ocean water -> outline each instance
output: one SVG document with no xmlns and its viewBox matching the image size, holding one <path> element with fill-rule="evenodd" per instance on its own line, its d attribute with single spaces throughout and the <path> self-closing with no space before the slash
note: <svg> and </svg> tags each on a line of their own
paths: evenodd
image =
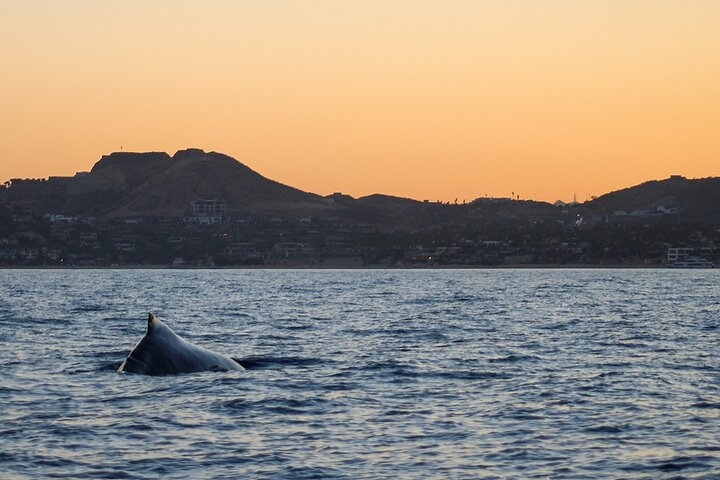
<svg viewBox="0 0 720 480">
<path fill-rule="evenodd" d="M 1 270 L 0 281 L 0 478 L 350 478 L 720 478 L 720 271 L 626 270 L 293 270 L 48 270 Z M 160 377 L 115 373 L 116 368 L 144 333 L 148 311 L 154 312 L 186 340 L 243 359 L 250 368 L 243 372 L 212 372 Z"/>
</svg>

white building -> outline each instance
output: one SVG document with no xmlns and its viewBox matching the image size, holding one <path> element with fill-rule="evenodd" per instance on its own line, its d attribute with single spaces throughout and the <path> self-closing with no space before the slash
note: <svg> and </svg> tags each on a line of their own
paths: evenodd
<svg viewBox="0 0 720 480">
<path fill-rule="evenodd" d="M 677 247 L 668 247 L 668 254 L 667 258 L 669 262 L 673 262 L 681 260 L 686 258 L 690 256 L 694 253 L 695 248 Z"/>
</svg>

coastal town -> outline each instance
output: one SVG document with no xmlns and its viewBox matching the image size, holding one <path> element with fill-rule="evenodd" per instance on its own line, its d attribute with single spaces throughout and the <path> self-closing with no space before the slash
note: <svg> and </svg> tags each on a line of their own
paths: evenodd
<svg viewBox="0 0 720 480">
<path fill-rule="evenodd" d="M 666 207 L 650 212 L 618 212 L 608 215 L 596 214 L 579 205 L 556 205 L 554 217 L 525 219 L 519 222 L 497 221 L 491 225 L 472 224 L 473 212 L 517 201 L 508 199 L 483 199 L 464 205 L 431 204 L 424 207 L 466 216 L 469 221 L 436 227 L 430 226 L 414 229 L 381 228 L 375 225 L 309 216 L 273 216 L 229 213 L 226 203 L 215 199 L 199 199 L 190 203 L 184 217 L 130 217 L 107 220 L 84 214 L 71 215 L 39 212 L 31 207 L 0 202 L 0 266 L 101 267 L 120 266 L 219 267 L 440 267 L 613 266 L 666 266 L 688 257 L 700 257 L 711 262 L 720 261 L 720 229 L 683 222 L 681 210 Z"/>
<path fill-rule="evenodd" d="M 330 268 L 388 267 L 409 268 L 434 267 L 623 266 L 662 267 L 692 261 L 694 266 L 710 266 L 720 261 L 720 215 L 714 206 L 720 202 L 720 178 L 688 179 L 677 175 L 661 181 L 652 181 L 582 202 L 540 202 L 513 197 L 447 201 L 416 200 L 378 194 L 357 198 L 338 192 L 325 196 L 305 192 L 266 178 L 227 155 L 190 148 L 172 155 L 162 152 L 137 153 L 117 152 L 102 157 L 89 172 L 79 172 L 73 176 L 42 179 L 11 179 L 0 186 L 0 266 L 15 267 L 226 267 L 307 267 Z"/>
</svg>

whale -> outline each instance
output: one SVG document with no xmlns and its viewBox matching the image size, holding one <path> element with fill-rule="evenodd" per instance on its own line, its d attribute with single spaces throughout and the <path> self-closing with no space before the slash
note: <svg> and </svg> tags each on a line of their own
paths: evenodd
<svg viewBox="0 0 720 480">
<path fill-rule="evenodd" d="M 176 334 L 172 329 L 153 314 L 149 312 L 147 331 L 119 367 L 117 371 L 131 373 L 149 375 L 169 375 L 210 371 L 241 371 L 245 368 L 237 361 L 230 357 L 219 354 L 186 341 Z"/>
</svg>

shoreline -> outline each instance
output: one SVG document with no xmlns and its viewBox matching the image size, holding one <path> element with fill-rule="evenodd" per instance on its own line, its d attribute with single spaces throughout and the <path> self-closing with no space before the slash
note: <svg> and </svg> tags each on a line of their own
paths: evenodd
<svg viewBox="0 0 720 480">
<path fill-rule="evenodd" d="M 184 270 L 559 270 L 580 269 L 585 270 L 662 269 L 679 270 L 666 265 L 628 264 L 606 264 L 602 265 L 590 264 L 525 264 L 521 265 L 454 265 L 416 266 L 370 265 L 364 266 L 342 265 L 268 265 L 246 266 L 183 266 L 161 265 L 124 265 L 102 266 L 67 266 L 49 265 L 27 266 L 0 266 L 0 270 L 175 270 L 179 271 Z"/>
</svg>

